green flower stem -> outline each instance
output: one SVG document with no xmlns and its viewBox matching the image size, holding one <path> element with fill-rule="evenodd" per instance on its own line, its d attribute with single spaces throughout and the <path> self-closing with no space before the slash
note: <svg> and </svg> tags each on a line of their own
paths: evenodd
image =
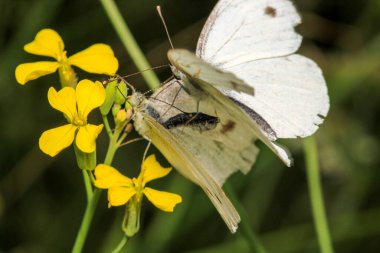
<svg viewBox="0 0 380 253">
<path fill-rule="evenodd" d="M 113 26 L 122 42 L 138 69 L 142 71 L 142 75 L 144 79 L 151 89 L 159 88 L 160 84 L 160 81 L 152 70 L 147 70 L 152 68 L 151 67 L 138 45 L 131 32 L 125 22 L 114 1 L 112 0 L 100 0 Z"/>
<path fill-rule="evenodd" d="M 101 190 L 96 188 L 93 192 L 91 197 L 89 198 L 83 219 L 73 247 L 72 253 L 79 253 L 81 252 L 85 242 L 88 232 L 90 226 L 92 221 L 93 215 L 94 215 L 99 198 L 101 191 Z M 108 149 L 104 163 L 110 165 L 112 162 L 113 158 L 118 146 L 116 145 L 117 143 L 117 136 L 114 135 L 110 140 L 109 148 Z"/>
<path fill-rule="evenodd" d="M 313 214 L 320 248 L 322 253 L 334 253 L 333 249 L 325 211 L 322 192 L 321 181 L 319 171 L 317 145 L 314 137 L 309 137 L 304 140 L 304 147 L 306 162 L 308 182 L 310 195 Z"/>
<path fill-rule="evenodd" d="M 120 146 L 124 140 L 127 136 L 127 134 L 125 133 L 123 134 L 122 135 L 117 142 L 117 146 L 120 147 Z"/>
<path fill-rule="evenodd" d="M 92 183 L 92 185 L 93 185 L 95 181 L 95 177 L 93 173 L 90 171 L 88 171 L 88 174 Z"/>
<path fill-rule="evenodd" d="M 73 247 L 72 253 L 80 253 L 82 250 L 93 218 L 96 208 L 100 196 L 101 190 L 96 187 L 88 201 L 83 219 Z M 109 145 L 108 149 L 104 163 L 108 165 L 111 165 L 113 159 L 116 151 L 118 147 L 118 138 L 122 131 L 122 129 L 116 129 L 114 134 L 111 136 Z M 90 179 L 87 173 L 87 179 L 85 176 L 86 192 L 87 190 L 87 180 L 91 180 Z M 89 198 L 89 194 L 87 191 L 87 195 Z"/>
<path fill-rule="evenodd" d="M 267 253 L 267 252 L 255 233 L 249 223 L 248 215 L 247 214 L 244 207 L 242 206 L 232 188 L 228 183 L 224 183 L 224 188 L 239 213 L 241 217 L 240 230 L 238 230 L 245 238 L 250 248 L 251 252 L 256 253 Z"/>
<path fill-rule="evenodd" d="M 125 127 L 125 125 L 122 126 L 117 128 L 116 128 L 110 140 L 110 144 L 104 161 L 105 164 L 110 165 L 112 161 L 117 149 L 119 148 L 120 144 L 126 138 L 127 134 L 123 133 L 120 138 L 120 135 L 123 131 Z"/>
<path fill-rule="evenodd" d="M 111 137 L 112 139 L 112 130 L 111 130 L 107 116 L 102 115 L 103 122 L 107 133 L 110 139 Z"/>
<path fill-rule="evenodd" d="M 112 137 L 111 137 L 109 146 L 107 152 L 104 162 L 104 164 L 111 165 L 112 161 L 117 149 L 118 149 L 118 139 L 119 135 L 115 130 L 115 132 Z"/>
<path fill-rule="evenodd" d="M 128 237 L 127 236 L 123 236 L 122 240 L 121 240 L 117 246 L 112 252 L 113 253 L 118 253 L 122 251 L 122 250 L 125 246 L 128 240 Z"/>
<path fill-rule="evenodd" d="M 89 175 L 87 170 L 81 170 L 83 175 L 84 181 L 87 197 L 87 199 L 88 203 L 91 199 L 93 194 L 93 190 L 90 176 Z"/>
<path fill-rule="evenodd" d="M 96 208 L 101 192 L 101 189 L 95 189 L 92 196 L 87 205 L 84 216 L 82 220 L 81 226 L 77 235 L 72 252 L 73 253 L 78 253 L 82 252 L 83 247 L 88 233 L 89 228 L 91 224 Z"/>
</svg>

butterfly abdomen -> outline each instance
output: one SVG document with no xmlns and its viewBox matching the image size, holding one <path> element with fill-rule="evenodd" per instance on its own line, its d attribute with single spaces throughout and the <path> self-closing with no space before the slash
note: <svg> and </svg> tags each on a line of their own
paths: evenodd
<svg viewBox="0 0 380 253">
<path fill-rule="evenodd" d="M 218 117 L 212 116 L 202 113 L 181 113 L 177 115 L 176 115 L 161 123 L 165 128 L 170 129 L 182 126 L 187 126 L 192 127 L 197 129 L 201 132 L 210 130 L 215 129 L 217 125 L 220 121 Z"/>
</svg>

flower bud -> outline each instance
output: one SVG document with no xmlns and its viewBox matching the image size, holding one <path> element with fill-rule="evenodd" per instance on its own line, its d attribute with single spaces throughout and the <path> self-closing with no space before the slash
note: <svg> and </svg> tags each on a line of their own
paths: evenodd
<svg viewBox="0 0 380 253">
<path fill-rule="evenodd" d="M 117 104 L 114 104 L 112 108 L 112 114 L 114 117 L 115 119 L 118 113 L 121 109 L 121 105 Z"/>
<path fill-rule="evenodd" d="M 137 201 L 137 200 L 134 196 L 127 204 L 126 206 L 126 210 L 123 221 L 122 226 L 123 231 L 125 232 L 126 236 L 131 237 L 136 234 L 139 230 L 140 226 L 140 221 L 141 205 L 141 201 Z"/>
<path fill-rule="evenodd" d="M 119 110 L 116 116 L 115 120 L 116 124 L 119 124 L 124 122 L 128 119 L 127 114 L 127 113 L 124 109 L 120 109 L 122 110 Z"/>
<path fill-rule="evenodd" d="M 111 109 L 113 104 L 114 104 L 116 91 L 117 80 L 113 80 L 108 82 L 106 88 L 105 87 L 106 93 L 106 97 L 104 102 L 100 109 L 102 115 L 105 116 L 108 114 Z"/>
<path fill-rule="evenodd" d="M 115 99 L 115 103 L 121 105 L 125 103 L 128 93 L 128 89 L 126 85 L 122 80 L 121 82 L 119 82 L 116 88 Z"/>
<path fill-rule="evenodd" d="M 125 131 L 127 134 L 131 132 L 133 129 L 133 125 L 130 123 L 129 122 L 125 128 Z"/>
<path fill-rule="evenodd" d="M 133 107 L 129 101 L 126 101 L 125 105 L 124 106 L 126 110 L 131 109 L 133 109 Z"/>
</svg>

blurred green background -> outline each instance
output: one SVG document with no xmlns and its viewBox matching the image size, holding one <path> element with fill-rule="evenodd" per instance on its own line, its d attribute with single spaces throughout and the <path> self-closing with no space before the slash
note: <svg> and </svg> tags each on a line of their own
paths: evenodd
<svg viewBox="0 0 380 253">
<path fill-rule="evenodd" d="M 0 216 L 0 252 L 70 252 L 86 205 L 86 199 L 81 172 L 77 167 L 72 149 L 67 149 L 53 160 L 38 150 L 38 139 L 41 133 L 64 122 L 60 114 L 48 105 L 46 94 L 49 86 L 58 87 L 58 74 L 48 76 L 29 83 L 23 87 L 17 84 L 14 77 L 14 68 L 21 63 L 42 59 L 25 53 L 21 47 L 32 40 L 38 30 L 48 27 L 57 30 L 63 38 L 69 56 L 96 42 L 111 44 L 121 64 L 119 74 L 133 73 L 137 71 L 122 45 L 99 2 L 91 0 L 0 0 Z M 336 252 L 380 252 L 380 84 L 380 0 L 337 0 L 299 0 L 295 2 L 303 18 L 303 24 L 296 29 L 305 37 L 300 52 L 316 61 L 325 72 L 331 100 L 331 107 L 328 117 L 317 133 L 326 208 Z M 319 252 L 310 207 L 301 140 L 284 141 L 294 155 L 296 165 L 287 169 L 263 144 L 258 162 L 247 176 L 234 175 L 230 181 L 246 210 L 252 226 L 269 252 Z M 160 189 L 181 193 L 184 199 L 173 214 L 162 213 L 146 201 L 143 206 L 142 228 L 139 234 L 128 242 L 125 252 L 179 252 L 198 253 L 249 252 L 248 245 L 240 233 L 232 236 L 202 191 L 175 173 L 155 184 Z M 216 1 L 204 0 L 118 0 L 118 5 L 137 40 L 152 66 L 167 64 L 166 54 L 169 44 L 154 6 L 161 4 L 175 46 L 194 50 L 201 27 Z M 103 193 L 83 252 L 110 252 L 122 237 L 120 226 L 124 208 L 107 208 L 106 197 Z M 138 143 L 121 149 L 117 154 L 115 162 L 127 175 L 136 176 L 145 143 Z M 103 158 L 108 141 L 104 135 L 99 140 L 99 158 Z M 148 90 L 140 75 L 129 80 L 141 90 Z M 102 79 L 106 78 L 78 71 L 80 78 Z M 171 73 L 167 70 L 156 71 L 162 81 Z"/>
</svg>

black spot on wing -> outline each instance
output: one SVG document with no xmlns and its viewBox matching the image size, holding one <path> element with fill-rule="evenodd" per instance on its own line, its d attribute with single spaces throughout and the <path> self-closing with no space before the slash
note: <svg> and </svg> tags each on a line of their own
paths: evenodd
<svg viewBox="0 0 380 253">
<path fill-rule="evenodd" d="M 267 6 L 264 11 L 265 14 L 273 18 L 276 17 L 277 13 L 277 10 L 275 8 L 271 6 Z"/>
<path fill-rule="evenodd" d="M 232 131 L 235 127 L 236 123 L 234 121 L 228 120 L 228 122 L 224 125 L 222 125 L 222 128 L 220 132 L 223 134 L 227 134 L 225 133 Z"/>
<path fill-rule="evenodd" d="M 327 118 L 325 116 L 321 114 L 318 114 L 316 115 L 322 119 L 323 119 Z"/>
</svg>

